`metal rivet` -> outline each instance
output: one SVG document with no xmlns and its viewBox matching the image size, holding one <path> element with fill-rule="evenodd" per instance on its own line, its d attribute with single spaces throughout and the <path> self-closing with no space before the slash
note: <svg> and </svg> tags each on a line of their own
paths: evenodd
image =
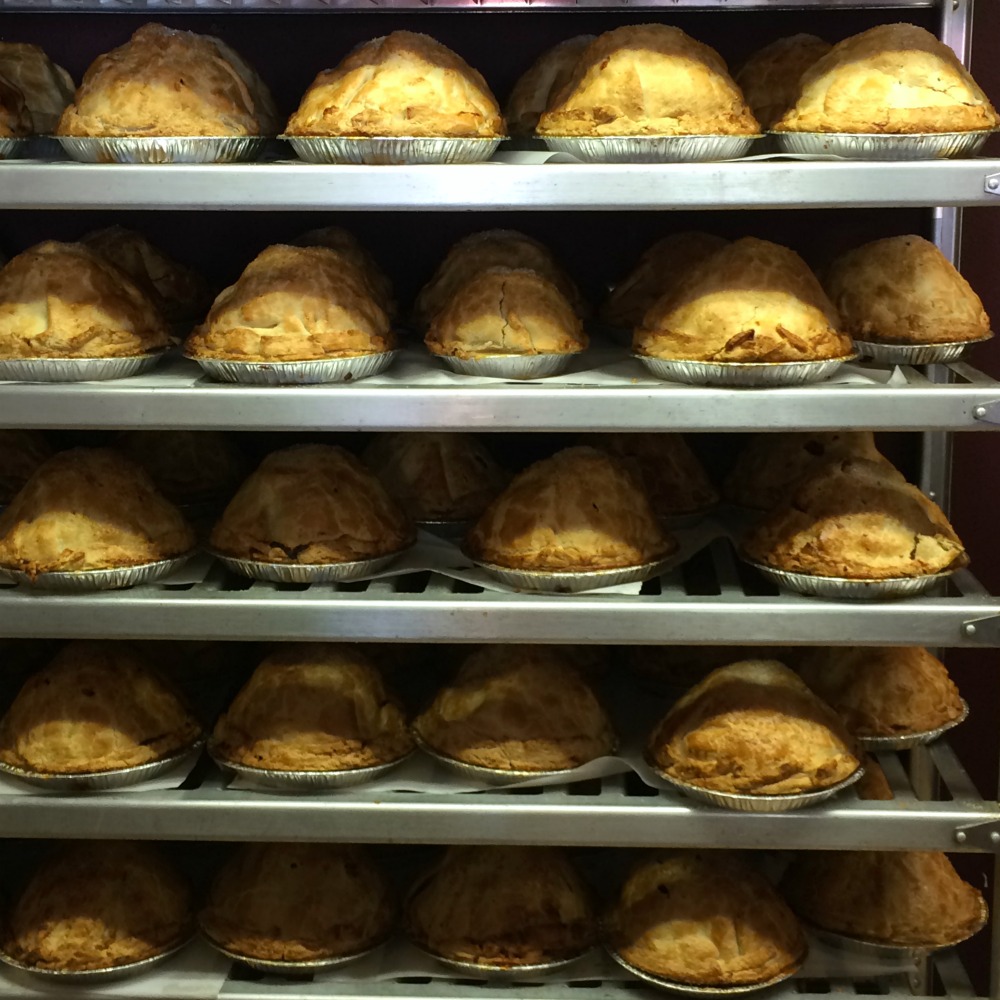
<svg viewBox="0 0 1000 1000">
<path fill-rule="evenodd" d="M 963 631 L 965 635 L 970 636 L 974 636 L 977 631 L 975 624 L 968 623 L 963 626 Z"/>
<path fill-rule="evenodd" d="M 958 830 L 955 834 L 955 841 L 960 844 L 964 844 L 967 840 L 967 836 L 966 832 L 962 830 Z"/>
<path fill-rule="evenodd" d="M 987 182 L 987 189 L 993 191 L 997 190 L 1000 186 L 1000 179 L 994 177 L 990 177 Z"/>
<path fill-rule="evenodd" d="M 990 839 L 991 843 L 996 844 L 1000 843 L 1000 832 L 996 831 L 992 831 L 990 835 Z"/>
<path fill-rule="evenodd" d="M 973 411 L 973 416 L 978 419 L 986 418 L 987 413 L 987 408 L 982 405 L 977 405 Z"/>
</svg>

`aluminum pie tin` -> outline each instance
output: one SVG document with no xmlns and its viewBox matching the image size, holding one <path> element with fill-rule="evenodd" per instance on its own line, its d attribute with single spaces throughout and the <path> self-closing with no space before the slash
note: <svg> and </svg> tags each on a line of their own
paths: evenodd
<svg viewBox="0 0 1000 1000">
<path fill-rule="evenodd" d="M 384 165 L 431 164 L 454 164 L 473 163 L 489 160 L 503 138 L 391 137 L 349 137 L 345 136 L 313 137 L 284 135 L 279 137 L 285 139 L 291 144 L 299 158 L 310 163 L 330 164 Z"/>
<path fill-rule="evenodd" d="M 809 596 L 838 599 L 861 600 L 876 600 L 920 595 L 952 576 L 955 570 L 919 576 L 882 579 L 858 579 L 822 576 L 781 570 L 743 557 L 745 562 L 773 582 L 784 588 Z"/>
<path fill-rule="evenodd" d="M 587 951 L 571 957 L 540 963 L 500 966 L 449 958 L 433 952 L 415 942 L 411 942 L 421 952 L 448 968 L 467 975 L 499 981 L 519 981 L 561 970 L 581 959 Z"/>
<path fill-rule="evenodd" d="M 864 940 L 824 929 L 810 922 L 803 923 L 811 935 L 820 941 L 842 950 L 871 958 L 889 959 L 897 962 L 901 959 L 911 958 L 916 961 L 923 957 L 932 948 L 926 947 L 903 946 Z"/>
<path fill-rule="evenodd" d="M 281 563 L 250 560 L 231 557 L 210 549 L 209 553 L 231 571 L 255 579 L 268 582 L 295 584 L 341 582 L 362 579 L 383 569 L 400 556 L 406 549 L 370 559 L 336 563 L 316 564 Z"/>
<path fill-rule="evenodd" d="M 154 367 L 165 354 L 164 350 L 141 355 L 113 358 L 34 358 L 0 359 L 0 379 L 14 381 L 51 382 L 102 381 L 128 377 L 140 374 Z"/>
<path fill-rule="evenodd" d="M 378 353 L 342 358 L 278 362 L 241 361 L 204 358 L 190 355 L 211 378 L 226 382 L 257 385 L 298 385 L 356 381 L 379 374 L 389 367 L 399 352 L 393 350 Z"/>
<path fill-rule="evenodd" d="M 0 140 L 0 159 L 11 159 L 18 158 L 24 155 L 30 142 L 32 141 L 31 137 L 2 137 Z"/>
<path fill-rule="evenodd" d="M 957 718 L 933 729 L 920 732 L 885 736 L 855 736 L 857 743 L 864 749 L 871 752 L 899 750 L 904 750 L 931 743 L 966 720 L 969 713 L 969 706 L 965 700 L 961 698 L 962 712 Z"/>
<path fill-rule="evenodd" d="M 541 378 L 557 375 L 565 371 L 575 354 L 536 354 L 534 355 L 502 355 L 473 359 L 464 359 L 449 355 L 437 355 L 446 366 L 456 373 L 473 376 L 525 380 Z"/>
<path fill-rule="evenodd" d="M 269 960 L 246 955 L 227 949 L 213 939 L 201 927 L 201 935 L 208 945 L 226 957 L 257 971 L 268 973 L 302 975 L 320 972 L 335 968 L 360 959 L 372 953 L 385 942 L 381 941 L 371 947 L 361 951 L 347 955 L 333 956 L 312 960 L 296 961 Z"/>
<path fill-rule="evenodd" d="M 988 337 L 971 340 L 931 344 L 902 344 L 882 343 L 854 340 L 861 357 L 881 363 L 920 365 L 953 362 L 961 359 L 976 345 L 992 338 L 992 333 Z"/>
<path fill-rule="evenodd" d="M 474 519 L 462 519 L 460 520 L 428 520 L 415 522 L 417 528 L 447 539 L 462 539 L 475 522 Z"/>
<path fill-rule="evenodd" d="M 185 163 L 189 164 L 245 162 L 254 159 L 264 147 L 266 138 L 258 136 L 217 137 L 196 136 L 184 137 L 156 136 L 96 137 L 77 137 L 55 136 L 70 159 L 88 163 L 148 164 Z"/>
<path fill-rule="evenodd" d="M 35 575 L 0 564 L 0 580 L 4 575 L 11 581 L 40 589 L 67 592 L 88 592 L 118 589 L 151 583 L 168 575 L 181 567 L 194 555 L 193 551 L 174 558 L 130 566 L 68 572 L 42 572 Z"/>
<path fill-rule="evenodd" d="M 655 376 L 665 380 L 695 385 L 747 387 L 782 387 L 812 384 L 831 377 L 842 364 L 855 360 L 858 354 L 854 353 L 842 357 L 812 361 L 781 362 L 708 362 L 678 359 L 663 359 L 637 354 L 633 356 Z"/>
<path fill-rule="evenodd" d="M 645 581 L 658 576 L 671 564 L 671 559 L 667 558 L 633 566 L 599 570 L 572 572 L 552 572 L 514 569 L 473 559 L 474 563 L 500 582 L 514 589 L 543 594 L 573 594 L 613 586 Z"/>
<path fill-rule="evenodd" d="M 744 157 L 760 135 L 682 135 L 678 136 L 656 136 L 542 137 L 549 151 L 568 154 L 589 163 L 677 163 L 715 161 Z"/>
<path fill-rule="evenodd" d="M 102 771 L 61 774 L 46 773 L 27 770 L 0 761 L 0 773 L 13 777 L 33 786 L 53 791 L 68 792 L 87 792 L 112 790 L 132 786 L 151 779 L 188 760 L 192 765 L 204 746 L 204 738 L 199 740 L 161 759 L 132 767 Z"/>
<path fill-rule="evenodd" d="M 980 130 L 967 132 L 900 134 L 793 132 L 772 132 L 768 134 L 775 140 L 779 151 L 786 153 L 827 156 L 831 155 L 855 159 L 884 160 L 909 160 L 940 159 L 976 155 L 995 130 Z"/>
<path fill-rule="evenodd" d="M 617 964 L 638 978 L 651 985 L 675 993 L 700 996 L 721 995 L 737 995 L 755 992 L 772 987 L 793 977 L 801 967 L 805 955 L 792 967 L 784 971 L 777 976 L 759 983 L 734 985 L 697 985 L 680 982 L 648 972 L 632 964 L 609 946 L 606 946 L 607 953 Z"/>
<path fill-rule="evenodd" d="M 107 968 L 88 970 L 60 970 L 39 968 L 20 962 L 4 952 L 0 952 L 0 962 L 36 977 L 45 979 L 53 983 L 82 986 L 100 985 L 139 975 L 166 961 L 186 946 L 193 938 L 188 938 L 179 944 L 157 955 L 144 959 Z"/>
</svg>

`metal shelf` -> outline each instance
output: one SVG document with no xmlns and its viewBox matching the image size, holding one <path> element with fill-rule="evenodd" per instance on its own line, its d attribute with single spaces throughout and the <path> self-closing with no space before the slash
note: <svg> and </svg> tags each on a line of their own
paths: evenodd
<svg viewBox="0 0 1000 1000">
<path fill-rule="evenodd" d="M 174 13 L 188 11 L 302 11 L 335 9 L 378 10 L 501 10 L 505 11 L 564 10 L 670 9 L 701 10 L 777 10 L 830 9 L 832 0 L 0 0 L 0 11 L 103 12 L 139 12 Z M 942 0 L 837 0 L 838 7 L 845 9 L 911 9 L 940 7 Z"/>
</svg>

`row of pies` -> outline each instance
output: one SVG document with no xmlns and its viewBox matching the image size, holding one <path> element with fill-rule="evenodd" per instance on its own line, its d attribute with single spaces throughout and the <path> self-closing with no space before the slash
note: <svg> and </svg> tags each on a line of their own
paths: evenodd
<svg viewBox="0 0 1000 1000">
<path fill-rule="evenodd" d="M 988 907 L 980 893 L 961 879 L 944 853 L 812 852 L 794 855 L 782 878 L 779 893 L 748 858 L 724 851 L 650 851 L 641 855 L 609 902 L 600 925 L 594 891 L 565 853 L 547 847 L 453 846 L 413 882 L 404 899 L 400 924 L 411 941 L 431 956 L 488 970 L 569 963 L 601 940 L 627 966 L 665 981 L 704 986 L 760 986 L 789 977 L 801 966 L 809 947 L 799 917 L 811 925 L 858 941 L 936 949 L 968 938 L 984 926 Z M 197 913 L 193 888 L 156 848 L 141 843 L 96 842 L 70 844 L 48 854 L 32 873 L 11 907 L 3 937 L 3 953 L 26 968 L 51 971 L 86 971 L 124 966 L 166 953 L 189 941 L 196 928 L 231 956 L 269 962 L 302 963 L 357 956 L 385 942 L 397 925 L 397 892 L 383 869 L 364 847 L 332 844 L 251 844 L 235 848 L 216 875 Z"/>
</svg>

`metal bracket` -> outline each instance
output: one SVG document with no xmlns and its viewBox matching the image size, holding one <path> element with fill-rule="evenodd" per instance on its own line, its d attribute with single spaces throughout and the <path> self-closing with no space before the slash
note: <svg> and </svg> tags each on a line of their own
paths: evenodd
<svg viewBox="0 0 1000 1000">
<path fill-rule="evenodd" d="M 1000 400 L 995 400 L 987 403 L 975 405 L 972 411 L 972 416 L 977 420 L 995 424 L 1000 424 Z"/>
<path fill-rule="evenodd" d="M 957 844 L 993 853 L 1000 853 L 1000 820 L 990 820 L 979 823 L 956 827 L 954 834 L 954 839 Z"/>
<path fill-rule="evenodd" d="M 985 617 L 967 620 L 962 623 L 961 632 L 963 638 L 972 640 L 985 646 L 1000 646 L 1000 613 Z"/>
<path fill-rule="evenodd" d="M 1000 196 L 1000 174 L 987 174 L 984 179 L 984 191 L 988 194 Z"/>
</svg>

